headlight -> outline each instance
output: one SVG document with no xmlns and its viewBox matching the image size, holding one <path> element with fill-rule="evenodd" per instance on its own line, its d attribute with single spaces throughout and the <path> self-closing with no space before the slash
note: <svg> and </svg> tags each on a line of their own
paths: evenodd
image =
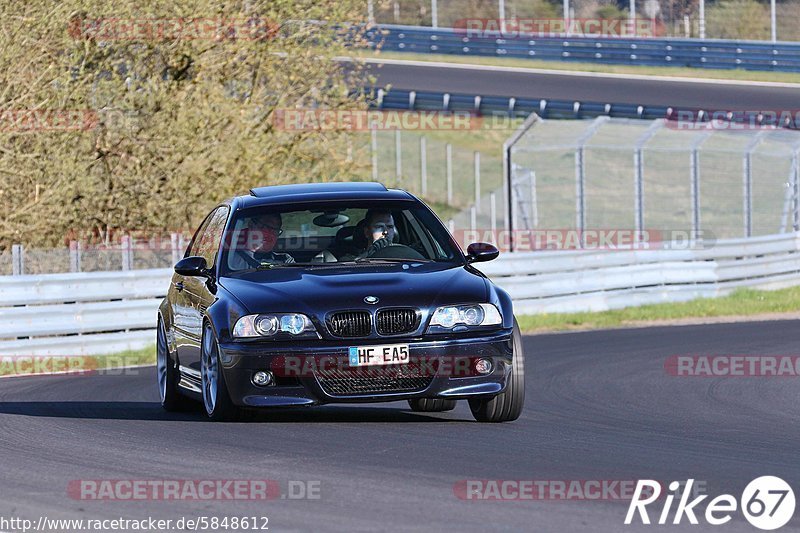
<svg viewBox="0 0 800 533">
<path fill-rule="evenodd" d="M 320 338 L 312 322 L 306 315 L 297 313 L 286 313 L 284 314 L 270 314 L 248 315 L 241 317 L 236 323 L 233 329 L 233 336 L 238 338 L 273 337 L 281 333 L 289 335 L 293 338 L 303 337 Z"/>
<path fill-rule="evenodd" d="M 502 323 L 502 318 L 498 309 L 493 304 L 473 304 L 469 305 L 445 306 L 436 309 L 431 319 L 430 326 L 451 329 L 458 325 L 464 325 L 470 327 L 498 325 Z"/>
</svg>

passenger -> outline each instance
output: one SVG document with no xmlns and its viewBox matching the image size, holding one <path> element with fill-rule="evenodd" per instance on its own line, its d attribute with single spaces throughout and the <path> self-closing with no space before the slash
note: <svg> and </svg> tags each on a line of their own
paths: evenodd
<svg viewBox="0 0 800 533">
<path fill-rule="evenodd" d="M 273 251 L 279 236 L 283 233 L 282 226 L 282 218 L 279 213 L 258 216 L 251 219 L 245 233 L 245 244 L 243 248 L 237 248 L 230 258 L 230 269 L 235 270 L 241 270 L 258 267 L 264 264 L 282 264 L 295 263 L 295 259 L 289 253 L 279 253 Z"/>
</svg>

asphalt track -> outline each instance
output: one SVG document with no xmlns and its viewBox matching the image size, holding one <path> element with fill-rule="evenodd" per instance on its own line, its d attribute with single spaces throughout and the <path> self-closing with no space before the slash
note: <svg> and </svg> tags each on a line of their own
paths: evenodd
<svg viewBox="0 0 800 533">
<path fill-rule="evenodd" d="M 691 478 L 705 481 L 708 494 L 732 493 L 738 498 L 747 482 L 761 475 L 778 475 L 797 488 L 800 484 L 800 464 L 796 449 L 800 436 L 797 378 L 693 378 L 668 376 L 663 367 L 666 357 L 677 354 L 796 354 L 800 339 L 800 321 L 783 321 L 635 329 L 525 337 L 527 384 L 526 408 L 518 422 L 496 425 L 474 423 L 465 404 L 446 414 L 414 414 L 402 403 L 326 407 L 281 411 L 253 422 L 210 423 L 198 411 L 175 415 L 163 413 L 158 404 L 153 367 L 127 371 L 127 375 L 53 376 L 0 379 L 0 446 L 3 451 L 0 518 L 173 518 L 203 516 L 268 516 L 270 531 L 312 530 L 361 531 L 389 530 L 506 531 L 648 531 L 657 526 L 623 526 L 627 503 L 616 501 L 470 501 L 455 497 L 454 483 L 467 479 L 610 480 L 658 479 L 667 481 Z M 319 500 L 229 501 L 83 501 L 67 496 L 68 483 L 78 479 L 257 479 L 319 481 Z M 732 523 L 717 527 L 682 527 L 694 531 L 755 531 L 739 513 Z M 781 531 L 800 528 L 797 518 Z"/>
<path fill-rule="evenodd" d="M 447 66 L 431 64 L 390 62 L 385 64 L 370 63 L 369 70 L 377 79 L 376 87 L 390 86 L 398 89 L 542 99 L 550 99 L 646 105 L 662 105 L 683 108 L 712 110 L 763 111 L 800 110 L 800 88 L 788 86 L 769 86 L 758 82 L 738 83 L 722 83 L 630 78 L 623 76 L 581 76 L 574 73 L 530 72 L 485 68 L 473 69 L 455 64 Z"/>
</svg>

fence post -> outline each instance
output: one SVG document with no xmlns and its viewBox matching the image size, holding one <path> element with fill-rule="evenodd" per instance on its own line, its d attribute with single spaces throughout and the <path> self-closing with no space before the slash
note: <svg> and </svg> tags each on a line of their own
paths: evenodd
<svg viewBox="0 0 800 533">
<path fill-rule="evenodd" d="M 762 130 L 748 143 L 743 160 L 743 200 L 744 238 L 752 237 L 752 154 L 764 137 L 765 130 Z"/>
<path fill-rule="evenodd" d="M 475 205 L 470 206 L 470 228 L 474 233 L 477 229 L 477 211 Z"/>
<path fill-rule="evenodd" d="M 24 249 L 22 245 L 18 244 L 12 244 L 12 275 L 18 276 L 24 274 Z"/>
<path fill-rule="evenodd" d="M 132 250 L 131 239 L 129 235 L 126 235 L 121 237 L 121 250 L 122 270 L 127 271 L 132 269 Z"/>
<path fill-rule="evenodd" d="M 800 231 L 800 166 L 798 163 L 798 153 L 796 150 L 794 156 L 793 197 L 794 202 L 793 209 L 793 231 Z"/>
<path fill-rule="evenodd" d="M 586 222 L 585 187 L 585 146 L 601 125 L 609 120 L 609 116 L 599 116 L 591 123 L 581 135 L 577 141 L 577 148 L 575 152 L 576 203 L 576 224 L 579 236 L 579 247 L 584 248 L 585 235 L 584 234 Z"/>
<path fill-rule="evenodd" d="M 69 249 L 70 259 L 70 272 L 81 272 L 81 254 L 80 245 L 79 241 L 70 241 Z"/>
<path fill-rule="evenodd" d="M 512 193 L 511 188 L 512 184 L 513 170 L 512 151 L 514 146 L 523 136 L 526 132 L 530 130 L 539 118 L 538 113 L 530 113 L 523 123 L 516 130 L 512 137 L 506 140 L 503 145 L 503 159 L 502 163 L 503 175 L 503 212 L 504 230 L 508 231 L 508 251 L 514 251 L 514 243 L 513 232 L 514 228 L 512 212 Z"/>
<path fill-rule="evenodd" d="M 425 198 L 427 194 L 427 154 L 426 137 L 421 135 L 420 140 L 420 175 L 421 185 L 420 193 L 423 198 Z"/>
<path fill-rule="evenodd" d="M 373 122 L 371 125 L 371 146 L 372 168 L 372 175 L 373 181 L 378 181 L 378 165 L 377 128 L 376 123 Z"/>
<path fill-rule="evenodd" d="M 643 201 L 644 197 L 643 190 L 643 156 L 641 147 L 637 147 L 634 151 L 634 170 L 635 174 L 634 188 L 635 232 L 640 236 L 643 228 Z"/>
<path fill-rule="evenodd" d="M 368 22 L 371 27 L 375 24 L 374 9 L 374 0 L 368 0 Z"/>
<path fill-rule="evenodd" d="M 635 174 L 634 179 L 634 201 L 635 229 L 638 235 L 641 235 L 644 225 L 644 164 L 643 151 L 646 144 L 665 124 L 665 120 L 659 119 L 654 121 L 642 135 L 637 139 L 634 150 L 634 170 Z"/>
<path fill-rule="evenodd" d="M 691 197 L 692 227 L 691 240 L 693 243 L 701 239 L 701 224 L 700 201 L 700 166 L 699 153 L 700 147 L 705 140 L 710 136 L 710 132 L 701 132 L 698 136 L 692 143 L 690 156 L 691 180 Z"/>
<path fill-rule="evenodd" d="M 431 0 L 432 22 L 432 27 L 437 29 L 438 25 L 438 5 L 437 0 Z"/>
<path fill-rule="evenodd" d="M 691 179 L 691 204 L 692 218 L 691 239 L 693 242 L 699 239 L 700 235 L 700 198 L 699 177 L 700 171 L 699 152 L 698 148 L 694 147 L 691 152 L 690 157 Z"/>
<path fill-rule="evenodd" d="M 743 207 L 744 237 L 747 238 L 752 235 L 752 177 L 751 164 L 752 162 L 749 150 L 744 156 L 743 161 Z"/>
<path fill-rule="evenodd" d="M 705 0 L 699 0 L 699 26 L 698 31 L 700 40 L 706 38 L 705 26 Z"/>
<path fill-rule="evenodd" d="M 583 244 L 585 224 L 585 179 L 584 156 L 584 148 L 581 144 L 575 151 L 575 168 L 576 190 L 576 227 L 579 237 L 579 247 L 583 248 Z"/>
<path fill-rule="evenodd" d="M 447 200 L 447 204 L 452 206 L 453 200 L 453 179 L 452 156 L 452 146 L 449 142 L 446 145 L 446 180 Z"/>
<path fill-rule="evenodd" d="M 496 224 L 496 195 L 494 191 L 492 191 L 489 196 L 490 202 L 490 225 L 491 233 L 496 242 L 500 242 L 496 234 L 497 225 Z"/>
<path fill-rule="evenodd" d="M 400 185 L 402 178 L 402 151 L 401 132 L 400 128 L 395 131 L 395 144 L 396 166 L 396 185 Z"/>
<path fill-rule="evenodd" d="M 529 174 L 530 189 L 531 205 L 531 217 L 533 226 L 530 229 L 538 228 L 539 223 L 538 218 L 538 207 L 536 185 L 536 172 L 530 169 Z"/>
<path fill-rule="evenodd" d="M 481 182 L 480 163 L 481 157 L 480 152 L 476 151 L 474 153 L 474 174 L 475 196 L 475 207 L 478 213 L 482 212 L 481 211 Z"/>
</svg>

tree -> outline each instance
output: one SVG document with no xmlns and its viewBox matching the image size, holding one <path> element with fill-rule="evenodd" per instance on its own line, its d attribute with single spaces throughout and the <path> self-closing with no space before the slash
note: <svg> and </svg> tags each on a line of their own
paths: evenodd
<svg viewBox="0 0 800 533">
<path fill-rule="evenodd" d="M 255 0 L 226 3 L 224 8 L 212 0 L 179 0 L 168 3 L 136 0 L 9 0 L 0 4 L 0 199 L 5 208 L 0 216 L 0 249 L 16 242 L 39 246 L 61 244 L 66 236 L 109 235 L 121 229 L 173 230 L 194 227 L 212 206 L 227 196 L 246 192 L 251 186 L 303 181 L 334 180 L 349 176 L 353 163 L 347 156 L 344 132 L 284 131 L 271 120 L 277 109 L 315 106 L 336 109 L 365 109 L 366 96 L 355 90 L 365 86 L 365 72 L 357 62 L 345 67 L 331 58 L 346 52 L 344 33 L 334 22 L 352 22 L 366 16 L 362 3 L 354 0 Z M 328 23 L 300 22 L 325 19 Z M 358 43 L 358 31 L 349 34 Z"/>
</svg>

